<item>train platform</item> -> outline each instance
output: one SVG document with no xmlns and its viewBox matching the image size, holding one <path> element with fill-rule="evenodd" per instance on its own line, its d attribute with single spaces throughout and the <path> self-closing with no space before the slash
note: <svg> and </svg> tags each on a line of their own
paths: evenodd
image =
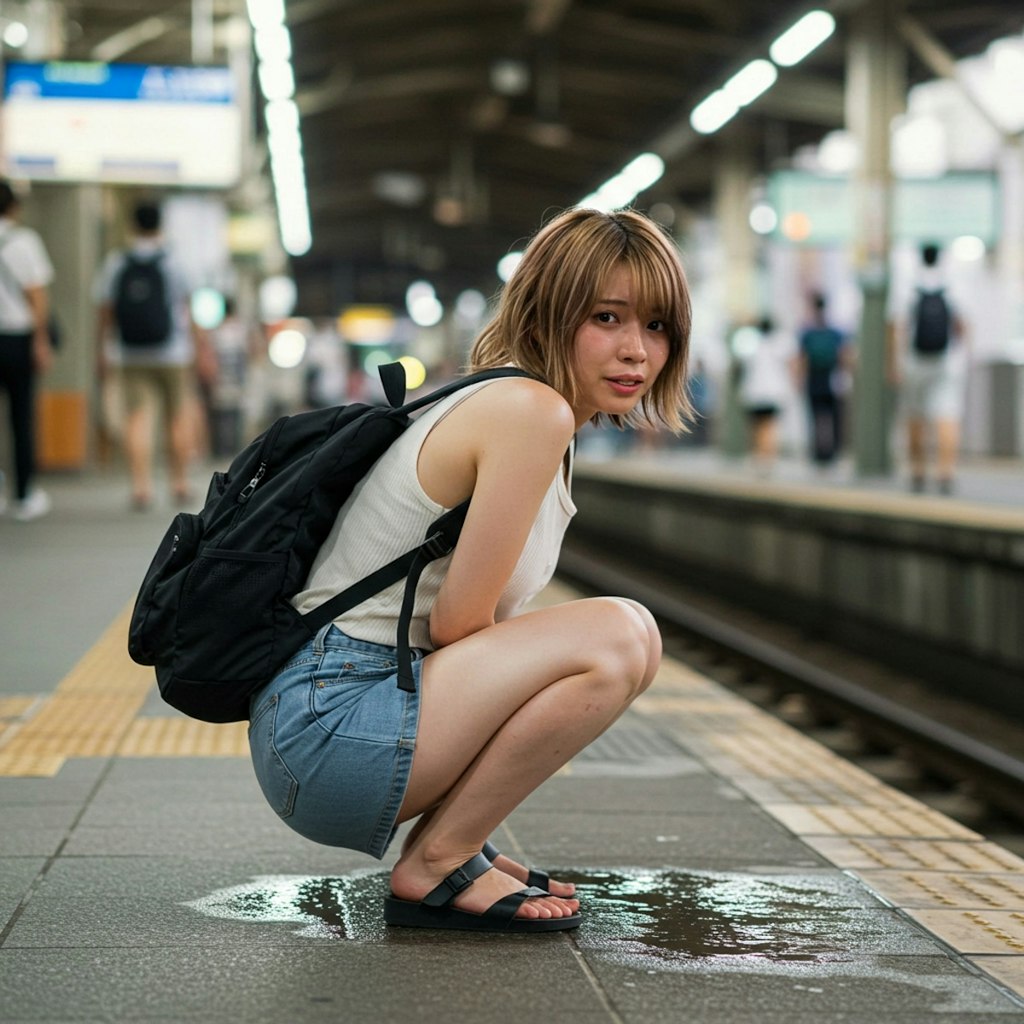
<svg viewBox="0 0 1024 1024">
<path fill-rule="evenodd" d="M 601 431 L 581 445 L 581 459 L 600 465 L 619 466 L 626 464 L 660 468 L 694 483 L 753 486 L 761 490 L 806 490 L 812 492 L 906 499 L 908 509 L 958 507 L 965 504 L 997 507 L 1019 511 L 1024 510 L 1024 461 L 1017 458 L 964 457 L 960 462 L 951 495 L 940 495 L 933 480 L 928 482 L 924 493 L 915 493 L 910 486 L 909 471 L 898 466 L 889 474 L 860 475 L 851 456 L 844 456 L 825 466 L 819 466 L 804 457 L 783 454 L 767 472 L 756 466 L 748 456 L 726 456 L 718 448 L 663 445 L 655 447 L 636 446 L 623 452 L 615 448 L 612 431 Z"/>
<path fill-rule="evenodd" d="M 682 663 L 666 659 L 654 685 L 614 727 L 528 800 L 493 840 L 507 851 L 579 884 L 585 921 L 578 931 L 547 936 L 485 936 L 386 929 L 380 916 L 388 863 L 306 842 L 280 823 L 259 794 L 247 758 L 244 725 L 207 726 L 185 719 L 160 702 L 149 670 L 133 665 L 124 648 L 130 601 L 173 509 L 132 514 L 120 477 L 93 474 L 43 481 L 55 499 L 52 515 L 33 523 L 0 523 L 0 1022 L 124 1022 L 467 1021 L 502 1024 L 523 1020 L 639 1024 L 694 1021 L 727 1024 L 1009 1024 L 1024 1021 L 1024 860 L 880 781 Z M 561 601 L 570 593 L 557 583 L 542 598 Z"/>
</svg>

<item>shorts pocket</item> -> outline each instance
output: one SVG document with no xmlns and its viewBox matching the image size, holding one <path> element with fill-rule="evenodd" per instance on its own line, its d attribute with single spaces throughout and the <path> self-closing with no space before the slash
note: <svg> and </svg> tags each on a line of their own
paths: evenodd
<svg viewBox="0 0 1024 1024">
<path fill-rule="evenodd" d="M 275 694 L 258 709 L 250 724 L 248 733 L 253 764 L 258 783 L 271 808 L 282 818 L 288 818 L 293 813 L 298 787 L 298 783 L 281 758 L 275 746 L 275 732 L 277 711 L 279 704 L 279 697 Z"/>
</svg>

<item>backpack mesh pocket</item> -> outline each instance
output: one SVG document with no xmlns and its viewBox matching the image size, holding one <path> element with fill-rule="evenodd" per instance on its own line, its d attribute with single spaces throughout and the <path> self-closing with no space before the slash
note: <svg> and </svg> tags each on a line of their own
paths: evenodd
<svg viewBox="0 0 1024 1024">
<path fill-rule="evenodd" d="M 174 670 L 176 676 L 193 681 L 230 681 L 259 680 L 275 669 L 275 609 L 280 600 L 288 557 L 287 553 L 259 554 L 207 548 L 196 559 L 182 593 L 179 607 Z M 223 643 L 225 635 L 233 637 L 230 644 Z"/>
</svg>

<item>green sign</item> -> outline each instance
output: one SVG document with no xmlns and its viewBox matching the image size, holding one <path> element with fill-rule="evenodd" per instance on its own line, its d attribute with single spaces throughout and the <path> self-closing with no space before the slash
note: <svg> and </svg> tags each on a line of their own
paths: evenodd
<svg viewBox="0 0 1024 1024">
<path fill-rule="evenodd" d="M 995 174 L 987 172 L 959 172 L 933 178 L 903 178 L 894 180 L 891 235 L 894 240 L 944 243 L 965 235 L 978 237 L 990 248 L 999 238 L 998 182 Z M 779 217 L 773 237 L 792 244 L 814 246 L 851 243 L 854 239 L 855 210 L 853 184 L 847 177 L 819 175 L 808 172 L 787 170 L 774 173 L 769 180 L 769 201 Z"/>
</svg>

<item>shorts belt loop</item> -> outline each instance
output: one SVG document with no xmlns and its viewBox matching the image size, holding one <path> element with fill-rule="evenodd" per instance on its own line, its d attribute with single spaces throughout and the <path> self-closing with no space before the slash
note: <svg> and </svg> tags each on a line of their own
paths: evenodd
<svg viewBox="0 0 1024 1024">
<path fill-rule="evenodd" d="M 323 655 L 325 651 L 325 644 L 326 638 L 334 623 L 329 623 L 319 629 L 315 637 L 313 648 L 314 653 L 318 655 Z"/>
</svg>

